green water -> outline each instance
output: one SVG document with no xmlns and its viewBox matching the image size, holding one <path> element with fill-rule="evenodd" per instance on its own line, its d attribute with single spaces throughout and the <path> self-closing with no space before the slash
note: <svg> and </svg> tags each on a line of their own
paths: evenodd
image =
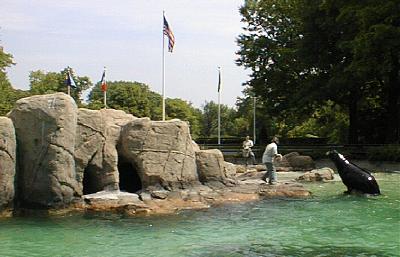
<svg viewBox="0 0 400 257">
<path fill-rule="evenodd" d="M 241 204 L 232 204 L 201 211 L 185 211 L 175 215 L 151 217 L 125 217 L 109 214 L 74 216 L 51 218 L 14 218 L 0 220 L 0 256 L 186 256 L 400 256 L 400 174 L 376 174 L 383 195 L 378 197 L 366 197 L 343 195 L 344 187 L 341 182 L 318 184 L 306 184 L 314 194 L 313 199 L 301 200 L 277 199 Z"/>
</svg>

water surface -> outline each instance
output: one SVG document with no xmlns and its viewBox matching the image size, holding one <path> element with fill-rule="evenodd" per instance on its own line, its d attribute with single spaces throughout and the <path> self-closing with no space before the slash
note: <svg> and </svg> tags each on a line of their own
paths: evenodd
<svg viewBox="0 0 400 257">
<path fill-rule="evenodd" d="M 381 188 L 382 196 L 376 197 L 364 197 L 341 194 L 346 189 L 341 182 L 323 183 L 311 183 L 306 185 L 315 195 L 310 199 L 304 200 L 282 199 L 265 200 L 258 202 L 225 205 L 202 211 L 183 211 L 176 215 L 143 217 L 127 217 L 111 214 L 84 215 L 49 218 L 14 218 L 0 220 L 0 256 L 186 256 L 400 256 L 400 174 L 379 173 L 375 175 Z"/>
</svg>

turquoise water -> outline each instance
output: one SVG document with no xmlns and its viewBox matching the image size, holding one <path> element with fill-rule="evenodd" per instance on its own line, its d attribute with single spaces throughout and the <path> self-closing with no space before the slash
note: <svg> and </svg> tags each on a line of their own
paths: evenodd
<svg viewBox="0 0 400 257">
<path fill-rule="evenodd" d="M 0 256 L 220 256 L 400 256 L 400 174 L 376 174 L 383 195 L 378 197 L 366 197 L 343 195 L 345 188 L 341 182 L 317 184 L 306 184 L 314 194 L 313 199 L 303 200 L 277 199 L 250 203 L 225 205 L 202 211 L 184 211 L 174 215 L 150 217 L 126 217 L 109 214 L 84 215 L 50 218 L 14 218 L 0 220 Z"/>
</svg>

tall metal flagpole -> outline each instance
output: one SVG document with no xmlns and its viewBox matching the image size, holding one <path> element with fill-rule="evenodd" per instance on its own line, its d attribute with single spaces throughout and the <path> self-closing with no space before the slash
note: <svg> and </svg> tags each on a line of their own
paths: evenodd
<svg viewBox="0 0 400 257">
<path fill-rule="evenodd" d="M 102 91 L 104 92 L 104 108 L 107 109 L 107 90 Z M 102 81 L 102 83 L 106 83 L 106 68 L 104 65 L 104 81 Z"/>
<path fill-rule="evenodd" d="M 68 75 L 67 73 L 67 85 L 68 83 L 67 87 L 67 91 L 69 96 L 70 96 L 70 82 L 71 84 L 70 79 L 70 74 L 71 76 L 70 71 L 71 68 L 68 66 L 67 71 Z"/>
<path fill-rule="evenodd" d="M 163 15 L 162 38 L 163 38 L 162 43 L 163 44 L 162 51 L 162 120 L 165 121 L 165 44 L 164 27 L 164 23 L 165 11 L 163 11 Z"/>
<path fill-rule="evenodd" d="M 220 106 L 221 90 L 221 69 L 222 68 L 218 67 L 219 75 L 218 93 L 218 145 L 222 144 L 221 143 L 221 131 L 220 127 L 221 123 L 220 110 Z"/>
<path fill-rule="evenodd" d="M 253 108 L 254 106 L 253 111 L 253 140 L 255 145 L 256 143 L 256 98 L 254 95 L 253 100 Z"/>
</svg>

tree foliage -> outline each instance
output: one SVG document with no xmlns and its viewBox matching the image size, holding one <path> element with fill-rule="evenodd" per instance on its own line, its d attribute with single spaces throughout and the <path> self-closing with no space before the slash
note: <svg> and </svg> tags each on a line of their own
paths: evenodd
<svg viewBox="0 0 400 257">
<path fill-rule="evenodd" d="M 13 107 L 15 102 L 19 99 L 23 97 L 27 96 L 27 94 L 21 90 L 15 90 L 12 86 L 8 79 L 6 72 L 6 68 L 15 64 L 12 59 L 12 55 L 4 52 L 2 47 L 0 47 L 0 115 L 2 116 L 7 114 Z"/>
<path fill-rule="evenodd" d="M 276 119 L 280 132 L 286 135 L 300 124 L 309 124 L 318 110 L 331 108 L 331 111 L 325 111 L 326 115 L 338 110 L 349 117 L 348 142 L 398 142 L 400 123 L 399 111 L 400 107 L 399 70 L 400 18 L 398 1 L 394 0 L 383 1 L 375 0 L 362 1 L 328 0 L 247 0 L 240 10 L 245 24 L 245 31 L 238 39 L 240 57 L 236 62 L 252 71 L 250 79 L 247 83 L 249 96 L 254 95 L 258 96 L 263 106 L 264 112 L 271 120 Z M 372 123 L 377 126 L 367 126 L 363 123 Z"/>
<path fill-rule="evenodd" d="M 192 137 L 197 139 L 200 135 L 201 131 L 200 125 L 201 117 L 201 111 L 198 109 L 193 107 L 192 104 L 180 99 L 166 99 L 166 112 L 167 118 L 177 118 L 181 120 L 189 122 Z"/>
<path fill-rule="evenodd" d="M 66 83 L 66 79 L 68 68 L 66 68 L 59 72 L 47 72 L 39 70 L 30 72 L 29 78 L 30 84 L 30 93 L 34 95 L 37 94 L 48 94 L 57 92 L 61 92 L 68 93 L 68 88 Z M 80 77 L 72 73 L 72 76 L 76 84 L 76 88 L 71 88 L 70 92 L 75 101 L 79 106 L 81 104 L 80 97 L 83 91 L 89 88 L 92 84 L 90 80 L 87 76 Z"/>
<path fill-rule="evenodd" d="M 110 108 L 122 110 L 137 117 L 148 117 L 153 120 L 158 120 L 162 119 L 162 96 L 150 90 L 148 85 L 137 82 L 116 81 L 112 82 L 107 82 L 107 106 Z M 180 99 L 166 99 L 166 120 L 177 118 L 186 121 L 190 124 L 192 136 L 195 138 L 199 136 L 200 132 L 200 120 L 201 112 L 190 104 Z M 97 83 L 89 95 L 89 108 L 96 109 L 104 108 L 103 92 L 101 90 L 100 83 Z"/>
<path fill-rule="evenodd" d="M 243 117 L 239 116 L 237 110 L 221 103 L 220 108 L 220 133 L 221 137 L 238 137 L 242 136 L 249 135 L 249 127 L 247 123 L 247 119 Z M 218 104 L 213 101 L 205 102 L 206 103 L 202 106 L 201 127 L 202 128 L 201 135 L 203 137 L 218 137 Z"/>
<path fill-rule="evenodd" d="M 161 115 L 161 97 L 157 94 L 149 90 L 148 86 L 142 83 L 137 82 L 117 81 L 112 82 L 107 82 L 107 106 L 110 108 L 122 110 L 137 117 L 149 117 L 156 120 L 160 119 Z M 95 87 L 92 90 L 89 96 L 89 108 L 99 109 L 104 108 L 103 93 L 101 90 L 100 83 L 97 83 Z"/>
</svg>

